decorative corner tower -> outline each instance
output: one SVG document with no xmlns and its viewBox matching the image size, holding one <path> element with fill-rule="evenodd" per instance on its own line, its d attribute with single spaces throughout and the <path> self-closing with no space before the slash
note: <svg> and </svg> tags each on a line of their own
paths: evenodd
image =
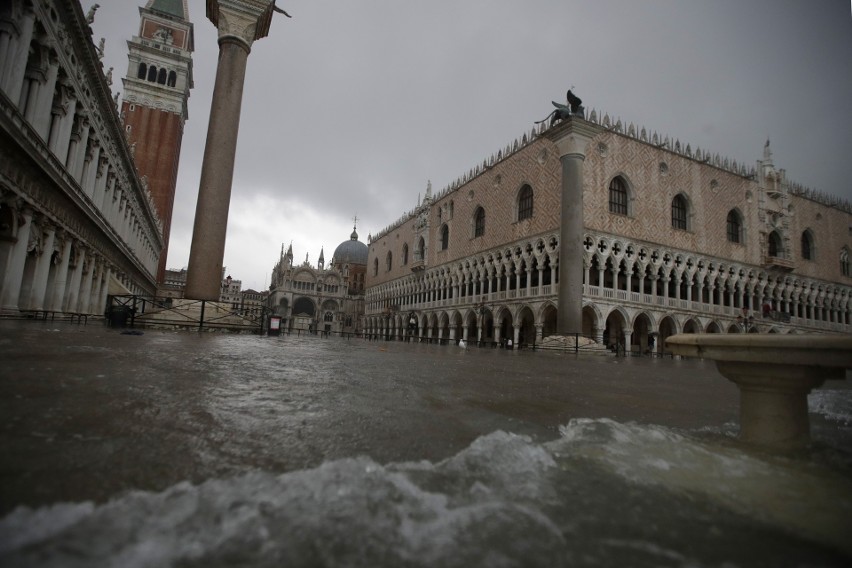
<svg viewBox="0 0 852 568">
<path fill-rule="evenodd" d="M 135 148 L 134 157 L 139 176 L 145 178 L 162 224 L 164 243 L 156 276 L 158 284 L 163 284 L 164 280 L 181 145 L 185 122 L 188 118 L 188 100 L 193 83 L 191 55 L 194 49 L 193 25 L 189 20 L 187 0 L 148 0 L 146 6 L 139 8 L 141 20 L 139 34 L 128 41 L 129 61 L 127 76 L 123 79 L 124 95 L 121 110 L 125 131 L 130 147 Z"/>
</svg>

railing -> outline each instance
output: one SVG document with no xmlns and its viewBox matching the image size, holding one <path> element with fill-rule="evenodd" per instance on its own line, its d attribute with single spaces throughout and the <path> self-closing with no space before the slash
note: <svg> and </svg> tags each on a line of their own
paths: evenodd
<svg viewBox="0 0 852 568">
<path fill-rule="evenodd" d="M 203 330 L 204 328 L 234 331 L 242 331 L 262 334 L 271 310 L 263 306 L 260 313 L 244 313 L 220 302 L 140 295 L 110 295 L 107 302 L 106 323 L 112 327 L 172 327 Z"/>
</svg>

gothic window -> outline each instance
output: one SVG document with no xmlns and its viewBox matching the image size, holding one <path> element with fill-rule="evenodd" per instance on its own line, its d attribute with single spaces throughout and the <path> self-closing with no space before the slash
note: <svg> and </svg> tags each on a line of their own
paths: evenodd
<svg viewBox="0 0 852 568">
<path fill-rule="evenodd" d="M 138 69 L 137 78 L 142 79 L 146 79 L 147 73 L 147 65 L 144 63 L 140 63 Z"/>
<path fill-rule="evenodd" d="M 150 82 L 156 82 L 157 76 L 157 68 L 153 65 L 149 67 L 148 71 L 147 80 Z"/>
<path fill-rule="evenodd" d="M 377 257 L 374 261 L 373 272 L 375 277 L 378 273 L 378 260 Z"/>
<path fill-rule="evenodd" d="M 176 72 L 174 71 L 170 71 L 168 75 L 167 86 L 171 87 L 175 87 L 176 85 Z"/>
<path fill-rule="evenodd" d="M 533 189 L 528 185 L 524 185 L 519 192 L 518 201 L 518 221 L 531 218 L 533 214 Z"/>
<path fill-rule="evenodd" d="M 421 237 L 418 242 L 415 252 L 415 260 L 425 260 L 425 240 Z"/>
<path fill-rule="evenodd" d="M 814 249 L 813 236 L 811 230 L 806 230 L 802 233 L 801 240 L 801 255 L 803 259 L 808 260 L 815 260 Z"/>
<path fill-rule="evenodd" d="M 611 181 L 609 187 L 609 211 L 612 213 L 627 215 L 628 213 L 628 198 L 627 187 L 622 177 L 618 176 Z"/>
<path fill-rule="evenodd" d="M 474 237 L 479 237 L 484 235 L 485 227 L 485 212 L 482 207 L 478 207 L 475 213 L 474 218 Z"/>
<path fill-rule="evenodd" d="M 404 266 L 408 264 L 408 247 L 407 243 L 403 243 L 402 254 L 402 266 Z"/>
<path fill-rule="evenodd" d="M 773 231 L 768 238 L 768 256 L 773 257 L 779 257 L 782 250 L 781 239 L 777 231 Z"/>
<path fill-rule="evenodd" d="M 676 229 L 687 230 L 687 202 L 685 198 L 682 194 L 678 194 L 674 198 L 671 205 L 672 227 Z"/>
<path fill-rule="evenodd" d="M 447 250 L 449 243 L 449 229 L 446 224 L 441 227 L 440 233 L 441 243 L 441 250 Z"/>
<path fill-rule="evenodd" d="M 389 251 L 386 256 L 386 271 L 390 271 L 392 268 L 392 252 Z"/>
<path fill-rule="evenodd" d="M 850 270 L 849 249 L 846 247 L 842 247 L 840 255 L 840 260 L 841 274 L 847 277 L 852 276 L 852 272 Z"/>
<path fill-rule="evenodd" d="M 732 209 L 727 216 L 727 241 L 735 243 L 742 243 L 742 220 L 738 210 Z"/>
<path fill-rule="evenodd" d="M 159 70 L 157 82 L 160 84 L 166 84 L 167 76 L 167 72 L 163 67 Z"/>
</svg>

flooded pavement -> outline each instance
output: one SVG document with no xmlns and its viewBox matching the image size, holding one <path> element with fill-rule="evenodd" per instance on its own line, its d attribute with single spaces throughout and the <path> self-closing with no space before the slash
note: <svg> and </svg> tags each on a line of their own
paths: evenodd
<svg viewBox="0 0 852 568">
<path fill-rule="evenodd" d="M 848 380 L 829 383 L 809 397 L 814 442 L 808 451 L 790 457 L 767 454 L 735 443 L 738 400 L 736 386 L 720 377 L 712 362 L 570 355 L 355 340 L 146 331 L 139 336 L 101 327 L 0 320 L 0 563 L 27 566 L 208 566 L 212 565 L 381 566 L 586 566 L 847 565 L 852 554 L 852 386 Z"/>
</svg>

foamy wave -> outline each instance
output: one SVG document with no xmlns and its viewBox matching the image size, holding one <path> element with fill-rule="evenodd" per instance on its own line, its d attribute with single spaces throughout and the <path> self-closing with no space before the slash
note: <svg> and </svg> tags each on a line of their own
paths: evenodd
<svg viewBox="0 0 852 568">
<path fill-rule="evenodd" d="M 833 549 L 851 552 L 844 539 L 850 516 L 851 482 L 808 462 L 756 457 L 728 445 L 716 447 L 663 427 L 619 423 L 606 419 L 577 419 L 562 427 L 560 439 L 540 445 L 526 437 L 498 431 L 480 438 L 458 454 L 437 464 L 426 461 L 381 465 L 366 456 L 327 462 L 317 468 L 278 475 L 256 472 L 229 479 L 214 479 L 196 486 L 185 481 L 161 492 L 131 492 L 104 504 L 61 504 L 34 510 L 21 507 L 0 521 L 0 565 L 61 567 L 268 566 L 463 566 L 754 565 L 790 566 L 813 560 L 815 565 L 841 565 Z M 735 543 L 719 555 L 719 542 Z"/>
<path fill-rule="evenodd" d="M 67 505 L 33 511 L 21 508 L 3 519 L 3 559 L 8 565 L 152 567 L 179 564 L 199 565 L 388 566 L 560 565 L 564 540 L 558 527 L 538 508 L 535 499 L 547 484 L 545 472 L 555 465 L 545 450 L 524 437 L 498 432 L 477 440 L 469 449 L 436 466 L 426 462 L 384 467 L 365 457 L 328 462 L 315 469 L 276 476 L 260 472 L 226 480 L 212 480 L 196 486 L 183 482 L 161 493 L 135 492 L 98 507 Z M 442 491 L 426 489 L 414 481 L 418 477 L 423 485 L 442 484 Z"/>
</svg>

